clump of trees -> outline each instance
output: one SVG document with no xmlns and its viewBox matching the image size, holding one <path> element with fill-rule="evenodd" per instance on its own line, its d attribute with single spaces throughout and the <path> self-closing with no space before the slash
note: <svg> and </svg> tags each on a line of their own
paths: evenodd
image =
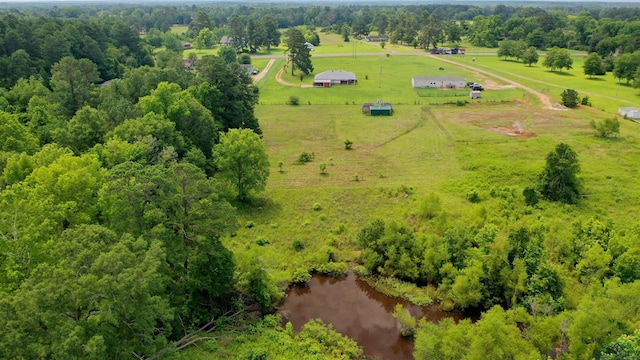
<svg viewBox="0 0 640 360">
<path fill-rule="evenodd" d="M 541 176 L 541 194 L 546 198 L 552 201 L 558 201 L 570 204 L 575 204 L 578 200 L 582 186 L 581 182 L 577 176 L 580 170 L 580 165 L 576 153 L 567 144 L 561 143 L 556 146 L 555 150 L 551 152 L 547 155 L 545 168 Z"/>
</svg>

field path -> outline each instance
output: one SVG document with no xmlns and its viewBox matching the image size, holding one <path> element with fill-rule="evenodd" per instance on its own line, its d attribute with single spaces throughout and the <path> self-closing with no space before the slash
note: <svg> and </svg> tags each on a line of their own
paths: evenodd
<svg viewBox="0 0 640 360">
<path fill-rule="evenodd" d="M 274 63 L 275 63 L 276 59 L 272 58 L 271 58 L 268 63 L 262 71 L 260 71 L 260 73 L 254 76 L 253 77 L 253 81 L 257 83 L 258 82 L 263 78 L 264 78 Z"/>
<path fill-rule="evenodd" d="M 546 109 L 559 110 L 557 107 L 554 107 L 549 97 L 546 95 L 536 90 L 526 86 L 517 82 L 488 71 L 481 69 L 477 67 L 458 63 L 454 61 L 448 60 L 441 56 L 437 56 L 429 54 L 424 54 L 424 55 L 450 64 L 455 65 L 469 69 L 501 80 L 524 90 L 536 96 L 542 103 Z"/>
<path fill-rule="evenodd" d="M 282 74 L 284 73 L 286 66 L 286 65 L 281 69 L 280 69 L 276 75 L 276 80 L 281 84 L 287 86 L 298 87 L 298 85 L 293 84 L 286 81 L 282 79 Z"/>
</svg>

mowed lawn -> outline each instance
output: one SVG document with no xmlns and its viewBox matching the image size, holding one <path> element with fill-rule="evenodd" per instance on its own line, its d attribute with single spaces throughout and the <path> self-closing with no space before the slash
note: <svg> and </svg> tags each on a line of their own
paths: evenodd
<svg viewBox="0 0 640 360">
<path fill-rule="evenodd" d="M 301 104 L 361 105 L 362 103 L 379 99 L 396 104 L 441 104 L 456 101 L 461 98 L 468 100 L 468 96 L 456 97 L 447 96 L 456 91 L 437 91 L 440 95 L 426 97 L 420 96 L 416 90 L 412 88 L 411 80 L 413 76 L 460 76 L 470 79 L 475 76 L 473 72 L 454 65 L 448 64 L 424 56 L 400 55 L 356 56 L 312 57 L 314 72 L 301 78 L 301 72 L 297 71 L 293 77 L 288 66 L 281 78 L 293 86 L 289 86 L 276 82 L 275 73 L 261 85 L 260 103 L 265 105 L 286 104 L 292 96 L 297 96 Z M 311 88 L 315 75 L 328 70 L 343 70 L 355 73 L 359 84 L 350 86 L 335 86 L 331 88 Z M 479 102 L 509 101 L 523 97 L 522 91 L 513 89 L 485 91 Z M 284 65 L 283 61 L 278 64 L 280 69 Z"/>
<path fill-rule="evenodd" d="M 547 93 L 556 102 L 560 102 L 560 94 L 567 88 L 576 89 L 581 96 L 586 95 L 590 97 L 593 107 L 611 113 L 617 113 L 618 107 L 640 106 L 640 90 L 628 86 L 624 80 L 620 85 L 611 72 L 603 76 L 595 76 L 591 78 L 583 73 L 584 56 L 573 56 L 573 68 L 569 70 L 565 69 L 561 71 L 551 71 L 541 65 L 545 57 L 541 56 L 538 64 L 530 67 L 513 60 L 505 60 L 494 55 L 480 55 L 471 57 L 449 57 L 453 60 L 489 71 L 502 76 L 506 76 L 531 88 Z"/>
</svg>

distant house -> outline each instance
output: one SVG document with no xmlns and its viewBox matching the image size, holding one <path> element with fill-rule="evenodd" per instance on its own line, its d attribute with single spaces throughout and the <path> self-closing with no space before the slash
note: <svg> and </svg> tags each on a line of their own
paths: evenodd
<svg viewBox="0 0 640 360">
<path fill-rule="evenodd" d="M 229 46 L 232 45 L 233 41 L 233 38 L 230 36 L 222 36 L 219 42 L 220 45 L 225 45 Z"/>
<path fill-rule="evenodd" d="M 118 78 L 113 78 L 115 79 L 108 80 L 97 85 L 100 87 L 105 87 L 111 85 L 112 83 L 116 83 L 120 81 L 120 79 Z"/>
<path fill-rule="evenodd" d="M 182 41 L 182 43 L 183 49 L 188 50 L 186 49 L 190 49 L 192 48 L 192 44 L 191 43 L 186 41 Z"/>
<path fill-rule="evenodd" d="M 458 89 L 466 87 L 466 80 L 464 77 L 442 76 L 414 76 L 412 79 L 412 88 L 439 88 Z"/>
<path fill-rule="evenodd" d="M 618 114 L 628 119 L 635 120 L 640 120 L 640 109 L 632 107 L 625 107 L 623 108 L 619 108 L 618 110 Z"/>
<path fill-rule="evenodd" d="M 314 45 L 308 42 L 305 42 L 304 44 L 307 48 L 308 49 L 311 51 L 314 51 L 314 47 L 315 49 Z"/>
<path fill-rule="evenodd" d="M 185 67 L 185 70 L 188 71 L 192 70 L 194 68 L 195 60 L 196 59 L 190 58 L 183 58 L 183 62 Z"/>
<path fill-rule="evenodd" d="M 384 35 L 379 35 L 377 36 L 366 36 L 366 38 L 365 38 L 367 42 L 387 42 L 388 40 L 388 36 Z"/>
<path fill-rule="evenodd" d="M 355 73 L 342 70 L 330 70 L 321 73 L 315 76 L 314 79 L 313 86 L 318 87 L 330 87 L 334 85 L 353 85 L 357 84 L 357 79 Z"/>
<path fill-rule="evenodd" d="M 250 75 L 252 74 L 253 70 L 254 69 L 252 64 L 240 64 L 240 68 L 244 69 L 247 74 Z"/>
</svg>

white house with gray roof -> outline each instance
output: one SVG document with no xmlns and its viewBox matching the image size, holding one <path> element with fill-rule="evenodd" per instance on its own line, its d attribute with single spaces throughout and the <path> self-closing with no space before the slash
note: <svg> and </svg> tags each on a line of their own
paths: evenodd
<svg viewBox="0 0 640 360">
<path fill-rule="evenodd" d="M 412 79 L 412 88 L 444 88 L 455 89 L 464 88 L 466 85 L 466 80 L 464 77 L 444 76 L 414 76 Z"/>
<path fill-rule="evenodd" d="M 334 85 L 353 85 L 357 84 L 357 79 L 355 73 L 342 70 L 330 70 L 317 74 L 314 78 L 313 85 L 317 87 L 330 87 Z"/>
</svg>

